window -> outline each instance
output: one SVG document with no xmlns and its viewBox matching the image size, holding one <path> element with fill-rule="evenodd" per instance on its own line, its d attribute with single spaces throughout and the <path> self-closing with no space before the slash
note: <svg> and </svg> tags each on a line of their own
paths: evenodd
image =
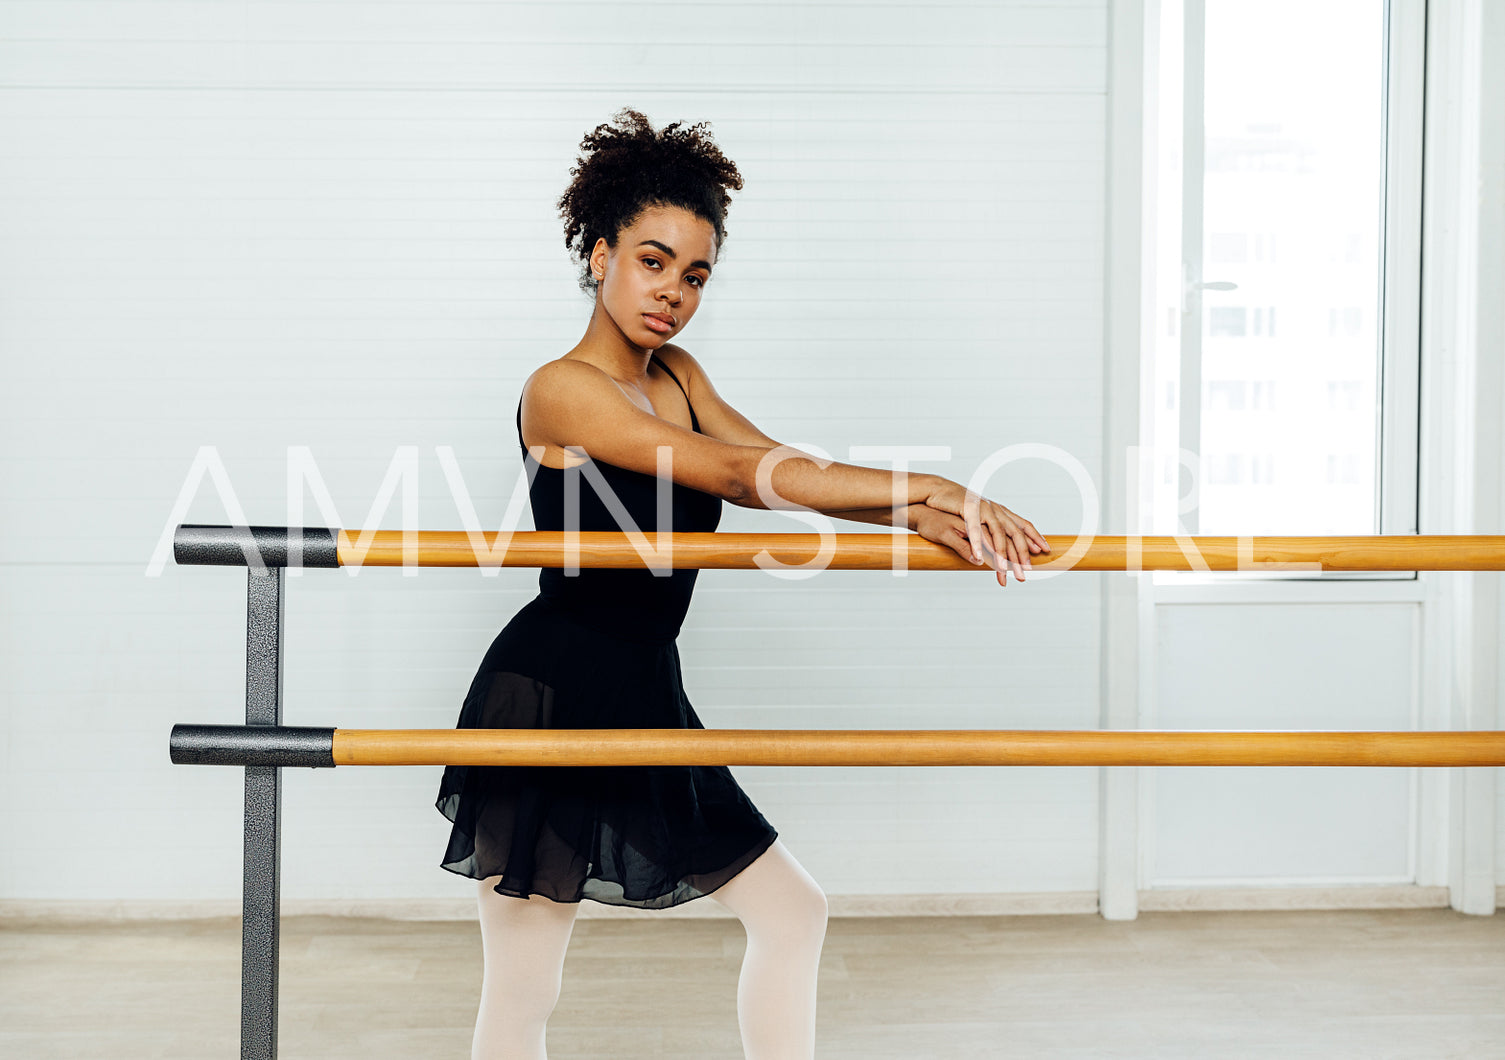
<svg viewBox="0 0 1505 1060">
<path fill-rule="evenodd" d="M 1157 335 L 1155 438 L 1159 455 L 1152 533 L 1219 535 L 1414 533 L 1417 373 L 1423 0 L 1165 0 L 1163 14 L 1159 181 L 1157 295 L 1167 324 Z M 1394 576 L 1321 574 L 1330 580 Z M 1157 582 L 1197 577 L 1161 572 Z"/>
<path fill-rule="evenodd" d="M 1245 233 L 1214 233 L 1209 236 L 1208 245 L 1208 260 L 1216 264 L 1242 263 L 1248 260 L 1249 235 Z"/>
<path fill-rule="evenodd" d="M 1241 337 L 1248 334 L 1248 311 L 1242 307 L 1215 306 L 1210 308 L 1208 315 L 1209 331 L 1210 336 L 1229 337 Z"/>
</svg>

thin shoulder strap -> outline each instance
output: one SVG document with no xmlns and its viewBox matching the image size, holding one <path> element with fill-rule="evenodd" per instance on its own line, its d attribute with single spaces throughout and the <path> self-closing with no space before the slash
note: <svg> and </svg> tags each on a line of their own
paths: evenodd
<svg viewBox="0 0 1505 1060">
<path fill-rule="evenodd" d="M 695 413 L 687 392 L 684 387 L 675 374 L 661 358 L 655 354 L 651 357 L 655 361 L 670 375 L 685 396 L 692 415 L 692 423 L 698 432 L 698 418 Z"/>
</svg>

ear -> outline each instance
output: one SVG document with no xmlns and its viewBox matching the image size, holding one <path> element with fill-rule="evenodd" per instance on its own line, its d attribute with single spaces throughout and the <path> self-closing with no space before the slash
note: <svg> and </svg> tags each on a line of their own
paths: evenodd
<svg viewBox="0 0 1505 1060">
<path fill-rule="evenodd" d="M 602 236 L 597 242 L 590 255 L 589 264 L 592 276 L 598 281 L 603 278 L 609 249 L 608 244 Z"/>
</svg>

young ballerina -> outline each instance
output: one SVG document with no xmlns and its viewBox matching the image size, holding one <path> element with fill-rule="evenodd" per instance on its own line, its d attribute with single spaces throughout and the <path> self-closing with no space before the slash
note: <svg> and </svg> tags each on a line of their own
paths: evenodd
<svg viewBox="0 0 1505 1060">
<path fill-rule="evenodd" d="M 723 501 L 749 507 L 803 508 L 880 525 L 903 525 L 975 562 L 990 562 L 1004 586 L 1009 562 L 1021 581 L 1031 552 L 1049 549 L 1030 522 L 940 476 L 896 473 L 814 459 L 772 440 L 723 400 L 696 359 L 675 343 L 705 296 L 724 237 L 728 190 L 742 188 L 742 178 L 701 124 L 655 131 L 645 116 L 627 108 L 585 137 L 573 181 L 560 200 L 567 245 L 582 263 L 581 288 L 595 299 L 589 326 L 573 350 L 535 370 L 524 386 L 516 419 L 537 530 L 711 532 L 719 523 Z M 817 970 L 827 922 L 826 896 L 724 767 L 448 767 L 444 770 L 437 806 L 454 825 L 442 867 L 476 879 L 484 961 L 482 993 L 472 1046 L 474 1059 L 544 1058 L 546 1023 L 560 995 L 564 957 L 580 900 L 660 909 L 709 895 L 742 920 L 748 938 L 736 998 L 745 1056 L 787 1058 L 814 1056 Z M 543 568 L 539 595 L 521 608 L 489 647 L 462 707 L 458 727 L 703 728 L 683 689 L 676 640 L 699 571 Z M 672 447 L 670 522 L 659 525 L 659 446 Z"/>
</svg>

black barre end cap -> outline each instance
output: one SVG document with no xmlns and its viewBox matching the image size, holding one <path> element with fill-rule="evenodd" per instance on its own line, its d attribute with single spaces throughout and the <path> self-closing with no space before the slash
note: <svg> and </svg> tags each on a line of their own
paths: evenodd
<svg viewBox="0 0 1505 1060">
<path fill-rule="evenodd" d="M 321 527 L 286 527 L 180 524 L 176 529 L 173 542 L 174 560 L 181 565 L 209 565 L 326 568 L 339 567 L 336 529 Z M 291 562 L 291 541 L 301 535 L 302 555 L 298 562 Z"/>
<path fill-rule="evenodd" d="M 256 725 L 208 725 L 174 724 L 170 737 L 170 758 L 174 764 L 311 767 L 334 767 L 333 746 L 333 728 Z"/>
</svg>

